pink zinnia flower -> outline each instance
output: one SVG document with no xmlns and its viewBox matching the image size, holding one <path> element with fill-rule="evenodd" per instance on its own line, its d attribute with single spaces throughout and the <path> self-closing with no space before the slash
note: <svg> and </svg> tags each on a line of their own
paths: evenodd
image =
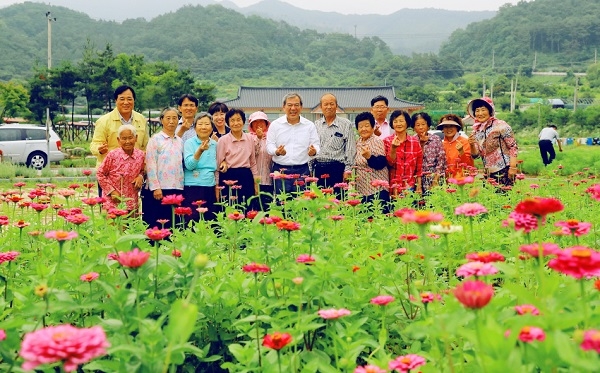
<svg viewBox="0 0 600 373">
<path fill-rule="evenodd" d="M 351 311 L 350 311 L 346 309 L 343 308 L 339 309 L 323 309 L 318 311 L 318 315 L 324 319 L 337 319 L 351 314 Z"/>
<path fill-rule="evenodd" d="M 30 225 L 30 223 L 23 220 L 18 220 L 15 224 L 14 222 L 14 226 L 20 229 L 22 229 Z"/>
<path fill-rule="evenodd" d="M 587 192 L 590 196 L 592 198 L 598 201 L 600 201 L 600 184 L 596 184 L 592 186 L 591 186 L 586 189 L 586 194 Z"/>
<path fill-rule="evenodd" d="M 38 212 L 40 212 L 44 210 L 50 206 L 47 204 L 35 203 L 31 203 L 30 207 Z"/>
<path fill-rule="evenodd" d="M 559 245 L 552 243 L 541 243 L 542 249 L 542 255 L 545 256 L 554 255 L 561 251 Z M 538 257 L 540 252 L 539 247 L 540 249 L 540 244 L 530 244 L 522 245 L 518 248 L 521 252 L 525 252 L 533 257 Z"/>
<path fill-rule="evenodd" d="M 488 211 L 484 206 L 478 203 L 466 203 L 462 205 L 455 208 L 455 214 L 457 215 L 472 216 L 476 216 L 485 213 L 489 212 Z"/>
<path fill-rule="evenodd" d="M 160 229 L 156 227 L 153 228 L 149 229 L 145 231 L 145 233 L 147 237 L 151 240 L 155 241 L 159 241 L 164 239 L 168 237 L 172 233 L 167 229 Z"/>
<path fill-rule="evenodd" d="M 74 238 L 78 237 L 77 233 L 73 231 L 68 232 L 60 230 L 56 231 L 52 231 L 46 232 L 44 236 L 49 239 L 55 239 L 58 241 L 72 240 Z"/>
<path fill-rule="evenodd" d="M 538 189 L 540 186 L 538 184 L 532 183 L 531 185 L 530 183 L 530 188 L 533 189 Z"/>
<path fill-rule="evenodd" d="M 505 257 L 501 254 L 497 252 L 478 252 L 476 253 L 469 253 L 466 255 L 466 259 L 470 261 L 475 261 L 485 263 L 499 262 L 503 262 L 505 261 Z"/>
<path fill-rule="evenodd" d="M 116 259 L 122 266 L 130 268 L 138 268 L 145 264 L 150 257 L 150 253 L 142 251 L 135 247 L 132 251 L 126 252 L 121 252 L 117 255 Z"/>
<path fill-rule="evenodd" d="M 86 169 L 82 171 L 83 175 L 86 176 L 90 176 L 92 173 L 92 171 L 88 169 Z"/>
<path fill-rule="evenodd" d="M 386 373 L 386 370 L 382 369 L 377 366 L 373 365 L 366 365 L 364 366 L 357 366 L 354 371 L 354 373 Z"/>
<path fill-rule="evenodd" d="M 440 299 L 442 298 L 438 295 L 431 292 L 423 292 L 421 293 L 420 294 L 421 302 L 424 304 L 430 303 L 436 300 L 436 299 Z"/>
<path fill-rule="evenodd" d="M 506 227 L 513 226 L 515 230 L 523 230 L 524 233 L 529 233 L 534 230 L 538 230 L 538 223 L 537 219 L 534 215 L 528 214 L 524 214 L 513 211 L 509 214 L 508 219 L 502 222 L 502 226 Z"/>
<path fill-rule="evenodd" d="M 305 182 L 308 183 L 313 183 L 318 181 L 320 179 L 317 177 L 312 177 L 308 176 L 304 178 Z"/>
<path fill-rule="evenodd" d="M 335 216 L 330 216 L 330 220 L 331 219 L 334 221 L 340 221 L 344 219 L 344 216 L 342 215 L 333 215 Z"/>
<path fill-rule="evenodd" d="M 393 360 L 389 364 L 389 369 L 394 370 L 401 373 L 405 373 L 415 369 L 425 364 L 427 359 L 419 355 L 413 354 L 407 354 L 409 355 L 400 356 Z"/>
<path fill-rule="evenodd" d="M 409 212 L 403 214 L 402 219 L 404 223 L 413 222 L 420 225 L 427 224 L 433 222 L 438 222 L 444 219 L 442 213 L 438 213 L 427 211 L 421 211 L 423 210 L 415 211 L 413 209 L 413 213 Z"/>
<path fill-rule="evenodd" d="M 185 198 L 181 195 L 177 195 L 173 194 L 173 195 L 164 196 L 162 199 L 161 204 L 166 205 L 176 205 L 180 206 L 184 199 Z"/>
<path fill-rule="evenodd" d="M 530 343 L 537 340 L 540 341 L 544 341 L 546 336 L 544 332 L 541 328 L 530 326 L 526 326 L 521 329 L 518 338 L 519 340 L 526 343 Z"/>
<path fill-rule="evenodd" d="M 419 236 L 415 234 L 403 234 L 398 238 L 401 240 L 411 241 L 416 240 L 420 237 Z"/>
<path fill-rule="evenodd" d="M 223 180 L 223 183 L 229 186 L 231 186 L 235 185 L 238 181 L 236 180 Z"/>
<path fill-rule="evenodd" d="M 580 345 L 581 349 L 586 351 L 593 350 L 600 354 L 600 330 L 595 330 L 591 329 L 593 330 L 588 330 L 584 332 L 584 339 Z"/>
<path fill-rule="evenodd" d="M 89 219 L 89 217 L 83 214 L 72 214 L 74 215 L 69 215 L 65 217 L 65 221 L 66 220 L 71 223 L 78 225 L 80 225 L 88 221 Z"/>
<path fill-rule="evenodd" d="M 235 212 L 228 214 L 228 218 L 232 220 L 237 221 L 244 219 L 245 217 L 244 213 L 238 212 L 240 211 L 235 211 Z"/>
<path fill-rule="evenodd" d="M 407 252 L 407 248 L 399 248 L 394 251 L 394 253 L 397 255 L 405 255 Z"/>
<path fill-rule="evenodd" d="M 25 361 L 21 367 L 25 370 L 32 370 L 41 365 L 62 362 L 64 370 L 68 372 L 76 371 L 79 365 L 84 364 L 95 358 L 106 354 L 106 350 L 110 345 L 102 328 L 98 326 L 87 328 L 79 328 L 69 325 L 60 325 L 58 326 L 51 326 L 32 332 L 26 334 L 21 344 L 21 349 L 18 353 Z"/>
<path fill-rule="evenodd" d="M 466 184 L 470 184 L 474 182 L 474 177 L 470 176 L 466 176 L 468 177 L 449 178 L 448 181 L 448 183 L 457 185 L 461 186 Z"/>
<path fill-rule="evenodd" d="M 308 254 L 301 254 L 297 257 L 296 262 L 301 263 L 311 263 L 315 262 L 315 258 L 312 256 Z"/>
<path fill-rule="evenodd" d="M 558 252 L 556 258 L 551 260 L 548 264 L 548 267 L 562 273 L 573 277 L 577 279 L 597 277 L 600 276 L 600 253 L 584 246 L 573 246 Z"/>
<path fill-rule="evenodd" d="M 564 232 L 569 235 L 573 235 L 579 237 L 583 235 L 588 234 L 591 228 L 592 224 L 588 222 L 581 222 L 575 219 L 570 219 L 566 221 L 560 221 L 555 223 L 555 226 L 563 228 Z"/>
<path fill-rule="evenodd" d="M 10 262 L 16 259 L 20 254 L 20 252 L 14 251 L 11 251 L 7 252 L 0 252 L 0 264 L 4 263 L 5 262 Z"/>
<path fill-rule="evenodd" d="M 91 282 L 99 277 L 99 274 L 96 272 L 89 272 L 91 273 L 84 274 L 80 276 L 80 280 L 86 282 Z"/>
<path fill-rule="evenodd" d="M 0 329 L 0 341 L 4 341 L 6 338 L 6 334 L 5 330 Z"/>
<path fill-rule="evenodd" d="M 408 214 L 413 214 L 416 210 L 409 208 L 405 208 L 407 207 L 394 211 L 393 215 L 396 217 L 401 218 Z"/>
<path fill-rule="evenodd" d="M 498 273 L 498 270 L 493 264 L 480 262 L 469 262 L 459 267 L 456 271 L 456 275 L 461 277 L 465 277 L 477 276 L 475 277 L 491 275 Z"/>
<path fill-rule="evenodd" d="M 389 188 L 389 182 L 385 180 L 381 180 L 377 179 L 371 181 L 371 186 L 376 187 L 385 188 Z"/>
<path fill-rule="evenodd" d="M 454 291 L 454 294 L 458 301 L 468 308 L 477 309 L 485 307 L 490 301 L 493 296 L 494 292 L 492 285 L 490 285 L 478 280 L 471 280 L 463 282 L 456 287 Z"/>
<path fill-rule="evenodd" d="M 534 306 L 529 304 L 524 304 L 522 305 L 518 305 L 514 307 L 517 314 L 520 315 L 528 315 L 526 314 L 534 315 L 536 316 L 540 314 L 539 310 Z"/>
<path fill-rule="evenodd" d="M 373 304 L 377 305 L 384 306 L 390 303 L 396 299 L 392 296 L 386 295 L 381 295 L 376 297 L 375 297 L 370 300 L 370 303 Z"/>
<path fill-rule="evenodd" d="M 265 264 L 259 264 L 254 262 L 243 266 L 242 269 L 244 272 L 251 273 L 257 273 L 261 272 L 266 273 L 270 271 L 270 267 Z"/>
</svg>

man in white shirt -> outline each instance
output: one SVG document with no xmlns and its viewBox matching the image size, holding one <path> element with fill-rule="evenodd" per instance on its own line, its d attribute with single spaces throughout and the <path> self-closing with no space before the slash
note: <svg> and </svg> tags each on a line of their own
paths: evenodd
<svg viewBox="0 0 600 373">
<path fill-rule="evenodd" d="M 380 95 L 375 97 L 371 101 L 371 112 L 375 119 L 376 125 L 375 123 L 374 134 L 383 140 L 393 134 L 393 131 L 386 118 L 389 111 L 389 107 L 388 106 L 389 102 L 387 98 Z"/>
<path fill-rule="evenodd" d="M 553 147 L 553 142 L 555 139 L 561 153 L 563 151 L 556 125 L 550 124 L 540 132 L 539 136 L 539 146 L 540 152 L 544 166 L 546 166 L 552 163 L 556 156 L 555 151 Z"/>
<path fill-rule="evenodd" d="M 286 115 L 279 118 L 271 123 L 267 132 L 266 144 L 268 153 L 273 156 L 274 188 L 275 193 L 285 192 L 290 193 L 296 190 L 296 182 L 301 180 L 310 173 L 308 163 L 311 158 L 318 154 L 320 147 L 320 140 L 314 123 L 301 116 L 302 106 L 302 100 L 298 93 L 290 93 L 285 96 L 283 102 L 283 110 Z M 299 175 L 298 178 L 288 178 L 290 175 Z M 288 175 L 287 177 L 279 175 L 281 174 Z"/>
</svg>

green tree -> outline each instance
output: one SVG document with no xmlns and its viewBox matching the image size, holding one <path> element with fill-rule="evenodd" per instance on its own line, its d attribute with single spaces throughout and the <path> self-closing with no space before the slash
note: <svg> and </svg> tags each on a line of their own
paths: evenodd
<svg viewBox="0 0 600 373">
<path fill-rule="evenodd" d="M 0 122 L 2 124 L 5 116 L 11 117 L 20 116 L 27 117 L 31 115 L 31 113 L 27 107 L 29 100 L 29 94 L 26 88 L 22 85 L 12 81 L 7 82 L 0 82 Z"/>
</svg>

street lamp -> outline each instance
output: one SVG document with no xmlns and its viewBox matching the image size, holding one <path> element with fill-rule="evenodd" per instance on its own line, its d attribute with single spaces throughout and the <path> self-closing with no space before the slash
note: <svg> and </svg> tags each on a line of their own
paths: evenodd
<svg viewBox="0 0 600 373">
<path fill-rule="evenodd" d="M 51 66 L 51 55 L 52 57 L 51 48 L 51 22 L 56 20 L 56 18 L 52 18 L 50 10 L 46 14 L 48 29 L 48 45 L 47 49 L 48 55 L 47 59 L 48 75 L 49 77 Z M 46 129 L 47 151 L 47 156 L 46 167 L 50 167 L 50 132 L 49 134 L 51 123 L 50 114 L 50 110 L 49 105 L 47 105 L 46 112 Z"/>
</svg>

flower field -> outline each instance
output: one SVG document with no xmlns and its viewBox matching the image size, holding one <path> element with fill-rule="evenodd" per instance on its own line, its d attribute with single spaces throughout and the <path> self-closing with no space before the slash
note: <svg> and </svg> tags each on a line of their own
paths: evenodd
<svg viewBox="0 0 600 373">
<path fill-rule="evenodd" d="M 453 184 L 433 191 L 421 208 L 415 209 L 420 199 L 410 195 L 397 199 L 389 217 L 378 212 L 379 207 L 362 205 L 350 188 L 340 200 L 311 184 L 308 190 L 269 211 L 243 214 L 228 205 L 215 223 L 202 221 L 184 228 L 185 209 L 177 209 L 180 198 L 168 196 L 178 228 L 171 231 L 158 226 L 147 229 L 139 220 L 127 219 L 123 210 L 100 211 L 97 198 L 90 194 L 96 183 L 64 186 L 19 183 L 3 187 L 0 214 L 0 371 L 5 372 L 361 372 L 594 372 L 600 369 L 600 263 L 599 241 L 600 187 L 588 169 L 569 175 L 534 181 L 519 180 L 513 189 L 500 191 L 479 178 L 452 180 Z"/>
</svg>

